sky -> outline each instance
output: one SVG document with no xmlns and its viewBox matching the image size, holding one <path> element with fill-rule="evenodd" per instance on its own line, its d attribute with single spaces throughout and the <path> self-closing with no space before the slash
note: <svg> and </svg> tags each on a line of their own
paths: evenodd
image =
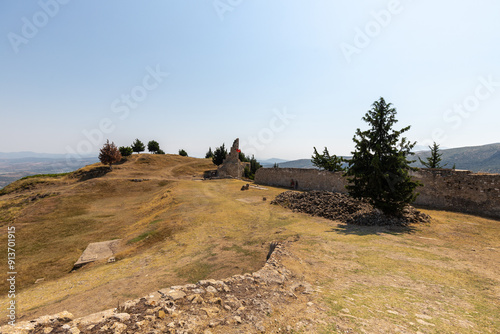
<svg viewBox="0 0 500 334">
<path fill-rule="evenodd" d="M 107 139 L 119 146 L 129 146 L 137 137 L 144 143 L 155 139 L 166 153 L 177 153 L 182 147 L 190 156 L 203 157 L 209 147 L 228 146 L 238 137 L 242 151 L 260 159 L 279 158 L 290 160 L 310 157 L 314 147 L 321 149 L 327 146 L 331 154 L 350 155 L 354 147 L 352 139 L 357 128 L 366 129 L 368 125 L 361 118 L 381 96 L 397 109 L 397 128 L 412 125 L 405 137 L 423 147 L 435 141 L 443 147 L 473 146 L 500 142 L 500 39 L 500 2 L 495 0 L 389 1 L 264 0 L 132 1 L 128 0 L 88 1 L 65 0 L 14 1 L 0 0 L 0 110 L 1 114 L 0 152 L 28 151 L 82 155 L 97 153 Z"/>
</svg>

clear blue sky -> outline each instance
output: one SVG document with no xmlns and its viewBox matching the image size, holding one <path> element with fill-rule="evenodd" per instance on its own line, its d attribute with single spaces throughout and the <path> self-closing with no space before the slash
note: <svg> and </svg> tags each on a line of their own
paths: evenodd
<svg viewBox="0 0 500 334">
<path fill-rule="evenodd" d="M 500 108 L 500 2 L 495 0 L 394 1 L 256 0 L 146 1 L 76 1 L 64 0 L 14 1 L 0 0 L 0 91 L 1 129 L 0 152 L 29 151 L 56 153 L 98 151 L 107 137 L 120 146 L 130 145 L 136 137 L 145 142 L 155 139 L 167 153 L 176 153 L 182 147 L 192 156 L 203 156 L 209 146 L 228 145 L 238 136 L 244 153 L 254 153 L 259 160 L 274 157 L 293 159 L 310 157 L 313 147 L 328 147 L 331 153 L 347 156 L 353 148 L 352 138 L 356 129 L 365 127 L 362 117 L 376 99 L 382 96 L 397 108 L 400 127 L 412 125 L 406 136 L 424 146 L 435 140 L 444 147 L 472 146 L 499 142 Z"/>
</svg>

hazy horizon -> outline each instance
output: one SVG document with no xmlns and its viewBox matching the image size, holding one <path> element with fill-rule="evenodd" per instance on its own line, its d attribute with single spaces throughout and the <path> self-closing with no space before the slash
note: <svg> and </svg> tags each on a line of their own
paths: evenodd
<svg viewBox="0 0 500 334">
<path fill-rule="evenodd" d="M 59 154 L 95 154 L 107 139 L 119 146 L 129 146 L 136 137 L 143 141 L 156 140 L 165 152 L 175 154 L 181 147 L 191 156 L 203 157 L 208 147 L 229 146 L 239 136 L 242 151 L 263 160 L 278 158 L 289 160 L 310 157 L 314 146 L 338 155 L 349 155 L 354 147 L 352 139 L 357 128 L 367 128 L 362 118 L 381 95 L 398 110 L 396 128 L 412 125 L 405 137 L 424 147 L 435 141 L 443 147 L 451 148 L 499 143 L 498 126 L 500 122 L 500 45 L 495 43 L 500 26 L 500 3 L 489 0 L 476 2 L 447 0 L 441 2 L 400 0 L 374 1 L 369 3 L 310 1 L 207 1 L 196 4 L 164 2 L 39 0 L 35 2 L 1 2 L 0 7 L 0 33 L 3 37 L 0 88 L 3 131 L 1 135 L 0 152 L 28 151 Z"/>
</svg>

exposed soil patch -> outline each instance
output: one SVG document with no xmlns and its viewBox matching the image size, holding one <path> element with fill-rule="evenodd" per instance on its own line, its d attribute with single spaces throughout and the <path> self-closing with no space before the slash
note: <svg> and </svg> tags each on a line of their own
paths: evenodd
<svg viewBox="0 0 500 334">
<path fill-rule="evenodd" d="M 380 210 L 375 208 L 366 200 L 356 199 L 346 194 L 317 191 L 301 192 L 287 191 L 278 195 L 271 203 L 283 206 L 297 212 L 303 212 L 309 214 L 343 222 L 343 223 L 361 225 L 406 225 L 416 223 L 424 223 L 430 221 L 430 217 L 410 206 L 404 209 L 403 215 L 400 217 L 389 216 L 385 214 Z"/>
</svg>

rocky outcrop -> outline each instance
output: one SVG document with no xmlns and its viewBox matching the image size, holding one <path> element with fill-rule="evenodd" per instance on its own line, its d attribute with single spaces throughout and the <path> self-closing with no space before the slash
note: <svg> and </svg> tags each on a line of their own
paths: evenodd
<svg viewBox="0 0 500 334">
<path fill-rule="evenodd" d="M 68 311 L 51 316 L 44 316 L 32 321 L 19 323 L 15 326 L 5 326 L 0 329 L 0 333 L 62 333 L 66 334 L 91 333 L 114 333 L 118 334 L 135 333 L 265 333 L 271 320 L 270 316 L 276 309 L 304 298 L 303 303 L 309 302 L 307 295 L 314 293 L 311 285 L 298 279 L 281 262 L 282 256 L 290 256 L 283 243 L 274 244 L 268 260 L 262 269 L 251 274 L 238 275 L 222 280 L 203 280 L 198 283 L 172 287 L 156 291 L 142 298 L 126 302 L 116 308 L 76 319 Z"/>
</svg>

